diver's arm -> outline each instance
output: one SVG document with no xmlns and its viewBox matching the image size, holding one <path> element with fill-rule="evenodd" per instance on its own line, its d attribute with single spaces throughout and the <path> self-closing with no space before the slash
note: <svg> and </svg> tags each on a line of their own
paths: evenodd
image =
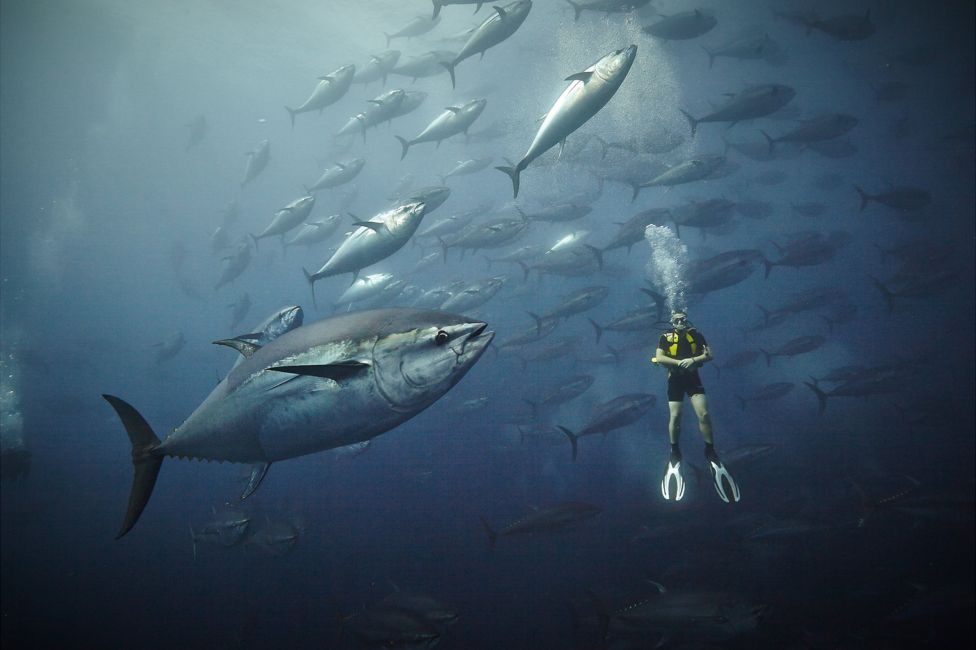
<svg viewBox="0 0 976 650">
<path fill-rule="evenodd" d="M 703 345 L 701 354 L 693 358 L 695 365 L 702 365 L 706 362 L 710 361 L 714 358 L 711 353 L 710 346 L 706 345 Z"/>
<path fill-rule="evenodd" d="M 660 348 L 656 348 L 655 359 L 656 363 L 662 366 L 671 367 L 678 367 L 680 364 L 680 362 L 665 355 L 663 350 Z"/>
</svg>

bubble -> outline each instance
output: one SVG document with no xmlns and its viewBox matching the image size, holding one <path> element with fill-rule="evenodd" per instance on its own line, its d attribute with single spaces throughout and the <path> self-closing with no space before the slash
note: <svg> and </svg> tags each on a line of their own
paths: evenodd
<svg viewBox="0 0 976 650">
<path fill-rule="evenodd" d="M 645 230 L 645 238 L 651 246 L 651 257 L 646 268 L 647 278 L 664 294 L 668 308 L 672 311 L 687 308 L 685 293 L 687 287 L 686 272 L 688 260 L 688 248 L 677 236 L 671 228 L 651 224 Z"/>
</svg>

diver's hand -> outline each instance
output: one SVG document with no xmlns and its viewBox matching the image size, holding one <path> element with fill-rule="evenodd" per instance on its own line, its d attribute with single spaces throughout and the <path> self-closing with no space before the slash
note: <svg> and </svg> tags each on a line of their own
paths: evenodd
<svg viewBox="0 0 976 650">
<path fill-rule="evenodd" d="M 679 361 L 678 366 L 682 369 L 687 370 L 693 368 L 695 365 L 695 361 L 691 358 L 686 358 L 688 359 L 683 359 Z"/>
</svg>

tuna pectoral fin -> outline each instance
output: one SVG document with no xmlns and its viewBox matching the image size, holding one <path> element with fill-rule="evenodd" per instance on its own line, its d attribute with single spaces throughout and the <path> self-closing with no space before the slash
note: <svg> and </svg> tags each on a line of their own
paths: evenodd
<svg viewBox="0 0 976 650">
<path fill-rule="evenodd" d="M 256 491 L 263 481 L 270 467 L 271 463 L 261 463 L 253 465 L 250 477 L 240 497 L 242 501 L 246 499 Z"/>
<path fill-rule="evenodd" d="M 565 81 L 580 81 L 584 83 L 588 81 L 593 75 L 593 71 L 583 71 L 576 73 L 572 74 L 565 78 Z"/>
<path fill-rule="evenodd" d="M 366 221 L 354 220 L 351 225 L 358 227 L 366 228 L 378 233 L 385 227 L 382 223 Z"/>
<path fill-rule="evenodd" d="M 213 341 L 214 345 L 222 345 L 236 349 L 244 358 L 250 358 L 261 346 L 252 342 L 245 336 L 228 339 Z"/>
<path fill-rule="evenodd" d="M 120 531 L 114 539 L 121 539 L 136 523 L 146 506 L 152 493 L 164 457 L 154 454 L 154 450 L 159 446 L 160 441 L 141 415 L 131 405 L 114 396 L 103 394 L 103 398 L 112 406 L 120 418 L 130 439 L 132 447 L 132 459 L 134 470 L 134 477 L 126 514 Z"/>
<path fill-rule="evenodd" d="M 306 376 L 311 376 L 330 379 L 339 382 L 355 376 L 369 369 L 371 364 L 359 361 L 351 360 L 349 361 L 318 365 L 299 365 L 270 367 L 269 370 Z"/>
</svg>

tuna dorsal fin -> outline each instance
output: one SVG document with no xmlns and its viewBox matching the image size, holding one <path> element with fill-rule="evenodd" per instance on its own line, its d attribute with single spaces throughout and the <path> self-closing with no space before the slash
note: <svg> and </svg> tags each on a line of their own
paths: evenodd
<svg viewBox="0 0 976 650">
<path fill-rule="evenodd" d="M 498 15 L 501 20 L 505 20 L 507 16 L 507 12 L 505 10 L 498 6 L 493 6 Z"/>
<path fill-rule="evenodd" d="M 347 165 L 342 164 L 344 163 L 337 162 L 334 164 L 342 170 L 346 170 L 347 169 Z"/>
<path fill-rule="evenodd" d="M 383 226 L 383 224 L 375 222 L 354 220 L 351 224 L 355 226 L 367 228 L 375 232 L 379 232 Z"/>
<path fill-rule="evenodd" d="M 590 79 L 593 74 L 593 71 L 584 71 L 575 73 L 567 77 L 564 81 L 573 81 L 578 80 L 585 83 Z"/>
<path fill-rule="evenodd" d="M 250 358 L 261 346 L 247 339 L 251 335 L 244 335 L 244 336 L 214 341 L 213 344 L 226 346 L 234 349 L 241 353 L 243 357 Z"/>
<path fill-rule="evenodd" d="M 325 378 L 340 382 L 355 376 L 370 368 L 371 364 L 355 360 L 349 360 L 329 364 L 280 366 L 267 368 L 270 370 L 298 375 Z"/>
<path fill-rule="evenodd" d="M 456 114 L 460 113 L 462 109 L 459 107 L 453 106 L 452 106 L 445 107 L 445 110 L 450 111 L 455 114 Z"/>
<path fill-rule="evenodd" d="M 322 81 L 326 81 L 330 83 L 334 82 L 334 78 L 330 76 L 326 75 L 327 76 L 320 76 L 318 79 Z"/>
</svg>

